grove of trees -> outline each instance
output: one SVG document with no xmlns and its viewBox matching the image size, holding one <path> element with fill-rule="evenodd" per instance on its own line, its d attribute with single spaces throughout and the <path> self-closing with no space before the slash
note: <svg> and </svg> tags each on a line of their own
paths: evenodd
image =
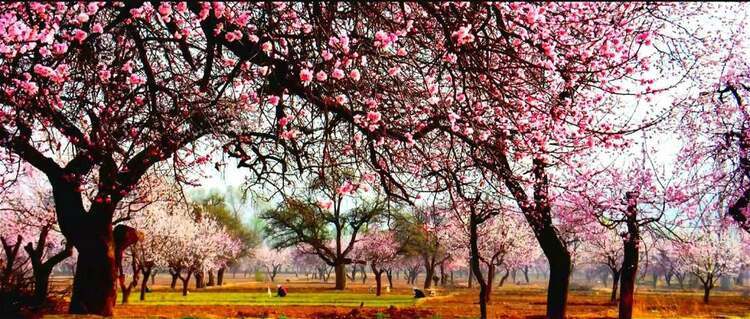
<svg viewBox="0 0 750 319">
<path fill-rule="evenodd" d="M 346 289 L 347 267 L 369 267 L 381 295 L 382 279 L 405 270 L 413 285 L 417 271 L 425 271 L 424 289 L 446 282 L 452 270 L 466 269 L 479 287 L 480 316 L 485 319 L 496 273 L 526 272 L 536 260 L 545 260 L 548 273 L 546 317 L 564 319 L 572 271 L 598 263 L 612 272 L 613 303 L 619 288 L 619 318 L 631 318 L 643 259 L 661 259 L 665 278 L 696 276 L 704 287 L 706 303 L 719 278 L 737 275 L 745 265 L 750 227 L 750 134 L 748 36 L 744 29 L 745 4 L 654 3 L 306 2 L 5 2 L 0 4 L 0 232 L 4 252 L 0 260 L 0 298 L 33 287 L 32 302 L 45 303 L 51 271 L 64 262 L 75 264 L 69 313 L 112 316 L 119 288 L 124 292 L 140 285 L 142 300 L 154 271 L 167 271 L 186 295 L 191 277 L 199 286 L 221 285 L 226 271 L 254 257 L 274 278 L 280 266 L 272 261 L 298 260 L 323 278 L 333 269 L 336 289 Z M 199 186 L 207 172 L 230 168 L 242 171 L 246 179 L 241 188 L 274 205 L 259 211 L 263 234 L 243 221 L 238 200 L 218 193 L 189 197 L 182 188 Z"/>
</svg>

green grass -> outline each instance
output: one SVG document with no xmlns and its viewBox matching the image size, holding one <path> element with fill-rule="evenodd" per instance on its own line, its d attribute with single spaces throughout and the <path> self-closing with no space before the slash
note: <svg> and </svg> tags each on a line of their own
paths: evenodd
<svg viewBox="0 0 750 319">
<path fill-rule="evenodd" d="M 130 304 L 137 305 L 255 305 L 263 306 L 290 305 L 318 305 L 341 306 L 359 306 L 364 302 L 364 307 L 409 306 L 415 304 L 415 299 L 409 295 L 385 295 L 377 297 L 372 294 L 350 293 L 346 292 L 292 293 L 285 297 L 269 297 L 267 293 L 255 292 L 192 292 L 187 296 L 183 296 L 178 292 L 153 292 L 146 295 L 146 301 L 139 301 L 137 297 L 131 296 Z"/>
</svg>

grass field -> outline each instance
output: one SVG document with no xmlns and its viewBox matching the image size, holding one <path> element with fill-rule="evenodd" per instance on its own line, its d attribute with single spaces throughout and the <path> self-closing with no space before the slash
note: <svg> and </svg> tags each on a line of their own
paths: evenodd
<svg viewBox="0 0 750 319">
<path fill-rule="evenodd" d="M 350 307 L 358 307 L 362 305 L 367 307 L 412 306 L 416 300 L 409 295 L 385 295 L 377 298 L 373 294 L 344 292 L 293 293 L 285 297 L 269 297 L 267 293 L 255 292 L 224 292 L 220 291 L 194 292 L 185 297 L 179 292 L 168 292 L 158 291 L 149 294 L 146 301 L 140 301 L 135 294 L 129 304 L 147 306 L 170 305 L 236 305 L 259 306 L 320 305 Z"/>
<path fill-rule="evenodd" d="M 371 279 L 367 284 L 349 282 L 345 291 L 333 290 L 333 283 L 324 283 L 293 276 L 283 276 L 277 281 L 289 287 L 289 295 L 283 298 L 267 296 L 267 283 L 256 282 L 249 278 L 228 278 L 224 286 L 196 290 L 191 283 L 189 296 L 182 296 L 179 289 L 171 290 L 167 276 L 160 276 L 151 287 L 153 291 L 147 294 L 145 301 L 139 301 L 137 291 L 130 296 L 130 304 L 124 305 L 118 304 L 115 308 L 115 318 L 264 318 L 285 319 L 300 318 L 333 319 L 345 318 L 350 319 L 466 319 L 478 317 L 477 290 L 463 287 L 455 287 L 438 290 L 438 296 L 415 301 L 412 296 L 411 285 L 407 285 L 403 280 L 397 281 L 394 290 L 377 298 L 370 290 L 373 283 Z M 657 318 L 750 318 L 750 289 L 746 287 L 736 287 L 731 290 L 716 289 L 712 294 L 710 305 L 703 304 L 701 290 L 683 290 L 661 286 L 639 285 L 633 317 L 646 319 Z M 490 318 L 543 318 L 545 311 L 545 292 L 543 280 L 526 285 L 507 284 L 503 287 L 494 289 L 488 309 Z M 572 287 L 568 302 L 568 318 L 617 318 L 617 305 L 609 303 L 610 289 L 601 284 L 593 284 L 583 287 Z M 61 288 L 69 284 L 69 278 L 56 282 Z M 71 318 L 67 316 L 55 315 L 49 318 Z M 353 317 L 352 311 L 360 313 Z"/>
</svg>

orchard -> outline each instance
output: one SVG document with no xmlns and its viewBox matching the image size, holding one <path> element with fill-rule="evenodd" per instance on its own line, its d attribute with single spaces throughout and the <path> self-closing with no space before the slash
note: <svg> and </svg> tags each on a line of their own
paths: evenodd
<svg viewBox="0 0 750 319">
<path fill-rule="evenodd" d="M 750 316 L 750 106 L 750 34 L 745 29 L 750 7 L 744 3 L 428 2 L 126 2 L 0 2 L 0 310 L 0 317 L 77 316 L 255 317 L 264 318 L 620 318 Z"/>
</svg>

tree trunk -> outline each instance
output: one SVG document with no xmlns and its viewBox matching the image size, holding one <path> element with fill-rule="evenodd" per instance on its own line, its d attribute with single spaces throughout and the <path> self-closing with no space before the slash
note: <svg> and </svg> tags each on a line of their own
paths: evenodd
<svg viewBox="0 0 750 319">
<path fill-rule="evenodd" d="M 499 283 L 498 287 L 502 287 L 509 276 L 510 275 L 509 272 L 508 268 L 506 266 L 506 270 L 504 274 Z"/>
<path fill-rule="evenodd" d="M 393 289 L 393 272 L 392 268 L 384 272 L 386 273 L 386 277 L 388 281 L 389 288 L 392 289 Z"/>
<path fill-rule="evenodd" d="M 215 285 L 214 275 L 213 270 L 209 270 L 208 273 L 208 281 L 206 285 L 206 286 L 210 287 Z"/>
<path fill-rule="evenodd" d="M 223 284 L 224 274 L 226 269 L 224 268 L 226 267 L 222 267 L 218 269 L 217 274 L 217 284 L 218 286 L 222 286 Z"/>
<path fill-rule="evenodd" d="M 447 276 L 445 272 L 445 262 L 441 262 L 439 270 L 440 270 L 440 285 L 444 287 L 446 286 L 447 282 Z"/>
<path fill-rule="evenodd" d="M 488 265 L 487 278 L 487 285 L 484 297 L 486 303 L 490 303 L 491 295 L 493 287 L 493 283 L 496 272 L 496 266 L 494 265 Z"/>
<path fill-rule="evenodd" d="M 528 285 L 530 283 L 529 276 L 529 267 L 527 266 L 526 265 L 523 269 L 524 279 L 525 277 L 525 281 Z"/>
<path fill-rule="evenodd" d="M 427 289 L 431 288 L 434 274 L 434 265 L 432 265 L 428 262 L 426 262 L 425 265 L 425 274 L 424 289 Z"/>
<path fill-rule="evenodd" d="M 8 286 L 13 280 L 14 271 L 14 267 L 15 261 L 18 256 L 18 252 L 24 237 L 18 234 L 15 244 L 12 245 L 8 244 L 5 238 L 0 236 L 0 240 L 2 243 L 3 249 L 6 256 L 2 274 L 0 277 L 0 288 L 4 288 Z"/>
<path fill-rule="evenodd" d="M 69 314 L 93 314 L 105 316 L 112 316 L 117 294 L 116 289 L 117 270 L 115 263 L 115 249 L 111 224 L 101 225 L 101 229 L 87 230 L 85 238 L 78 241 L 75 246 L 78 251 L 77 265 L 73 283 L 73 290 L 69 307 Z"/>
<path fill-rule="evenodd" d="M 29 256 L 29 259 L 31 263 L 34 280 L 33 304 L 37 305 L 41 305 L 46 302 L 49 289 L 49 277 L 54 267 L 61 262 L 71 256 L 72 252 L 72 246 L 68 245 L 62 250 L 45 261 L 42 260 L 46 246 L 47 237 L 51 224 L 42 228 L 40 232 L 36 247 L 35 249 L 33 243 L 28 243 L 24 248 Z M 8 258 L 11 267 L 15 258 Z M 17 246 L 21 244 L 20 236 L 15 248 L 17 253 Z"/>
<path fill-rule="evenodd" d="M 620 271 L 614 271 L 613 269 L 612 274 L 613 279 L 612 288 L 610 301 L 613 305 L 617 300 L 617 292 L 620 276 Z"/>
<path fill-rule="evenodd" d="M 640 238 L 636 207 L 637 201 L 637 194 L 634 192 L 627 192 L 626 197 L 628 204 L 626 216 L 627 236 L 624 240 L 624 250 L 623 263 L 620 269 L 621 275 L 619 314 L 619 319 L 631 319 L 633 309 L 635 284 L 637 279 L 638 261 L 639 257 L 638 252 L 638 246 Z"/>
<path fill-rule="evenodd" d="M 481 272 L 478 243 L 478 235 L 477 231 L 478 223 L 476 213 L 472 210 L 470 217 L 470 246 L 471 254 L 470 265 L 474 273 L 480 288 L 479 296 L 480 310 L 480 319 L 487 319 L 487 282 L 485 281 Z"/>
<path fill-rule="evenodd" d="M 176 288 L 176 284 L 179 277 L 179 270 L 175 272 L 172 272 L 170 269 L 171 280 L 170 287 L 171 289 L 175 289 Z"/>
<path fill-rule="evenodd" d="M 183 285 L 182 294 L 183 296 L 187 296 L 188 292 L 188 285 L 193 272 L 191 271 L 193 270 L 188 270 L 185 277 L 180 277 L 180 281 L 181 280 Z"/>
<path fill-rule="evenodd" d="M 336 261 L 336 264 L 334 265 L 335 271 L 335 289 L 338 290 L 344 290 L 346 286 L 346 281 L 345 264 L 341 261 Z"/>
<path fill-rule="evenodd" d="M 148 282 L 149 278 L 153 278 L 151 276 L 153 266 L 149 265 L 144 267 L 142 271 L 143 277 L 141 283 L 140 291 L 140 295 L 139 299 L 142 301 L 145 300 L 145 295 L 148 288 L 147 287 Z"/>
<path fill-rule="evenodd" d="M 202 271 L 197 271 L 194 273 L 195 283 L 195 287 L 196 289 L 200 289 L 204 287 L 203 276 L 204 276 Z"/>
<path fill-rule="evenodd" d="M 381 296 L 382 282 L 382 276 L 383 270 L 381 269 L 377 269 L 377 268 L 373 262 L 371 266 L 372 271 L 375 276 L 376 286 L 376 296 Z"/>
<path fill-rule="evenodd" d="M 672 273 L 671 271 L 665 271 L 664 276 L 667 287 L 671 287 Z"/>
<path fill-rule="evenodd" d="M 365 284 L 367 279 L 367 275 L 365 267 L 365 265 L 362 265 L 360 269 L 362 278 L 362 284 Z"/>
<path fill-rule="evenodd" d="M 711 288 L 710 285 L 704 284 L 704 289 L 703 302 L 704 304 L 708 304 L 709 302 L 709 297 Z"/>
<path fill-rule="evenodd" d="M 532 170 L 535 179 L 534 183 L 533 208 L 523 208 L 524 216 L 534 232 L 536 238 L 548 261 L 549 267 L 549 279 L 547 293 L 547 304 L 546 315 L 547 319 L 565 319 L 569 284 L 572 267 L 571 258 L 565 242 L 559 237 L 552 221 L 551 207 L 549 201 L 548 186 L 549 182 L 545 170 L 545 162 L 540 159 L 534 159 Z M 527 196 L 520 185 L 515 181 L 506 179 L 506 184 L 519 204 L 530 204 Z"/>
</svg>

